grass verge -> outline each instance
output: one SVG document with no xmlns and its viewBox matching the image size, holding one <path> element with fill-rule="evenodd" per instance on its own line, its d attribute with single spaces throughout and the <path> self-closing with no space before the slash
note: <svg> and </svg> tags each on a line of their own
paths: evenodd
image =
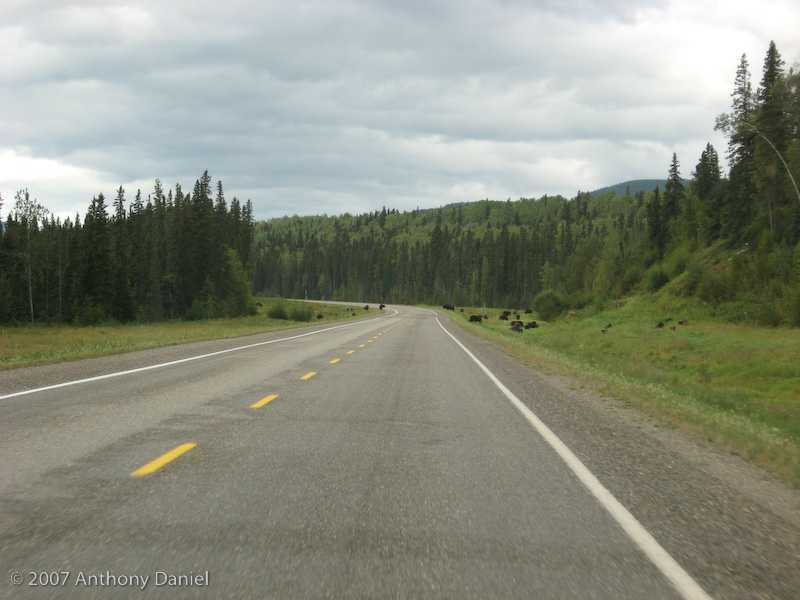
<svg viewBox="0 0 800 600">
<path fill-rule="evenodd" d="M 722 323 L 709 317 L 705 309 L 689 301 L 668 301 L 662 296 L 632 298 L 620 308 L 576 310 L 557 320 L 519 333 L 510 331 L 508 322 L 499 320 L 500 310 L 468 309 L 451 317 L 471 332 L 500 344 L 506 351 L 528 364 L 592 383 L 602 393 L 614 396 L 668 424 L 759 464 L 796 488 L 800 486 L 800 360 L 800 332 L 796 329 L 768 328 Z M 489 320 L 479 324 L 467 322 L 471 313 L 489 315 Z"/>
<path fill-rule="evenodd" d="M 342 305 L 281 301 L 264 298 L 255 298 L 261 304 L 258 315 L 250 317 L 197 321 L 174 321 L 146 324 L 112 324 L 82 327 L 62 325 L 32 325 L 13 327 L 0 327 L 0 370 L 41 365 L 110 355 L 187 343 L 244 336 L 314 324 L 352 319 L 363 316 L 366 312 L 360 308 L 356 311 Z M 268 313 L 279 302 L 288 309 L 285 318 L 269 318 Z M 301 315 L 303 320 L 292 320 L 291 315 Z M 320 313 L 323 319 L 315 318 Z"/>
</svg>

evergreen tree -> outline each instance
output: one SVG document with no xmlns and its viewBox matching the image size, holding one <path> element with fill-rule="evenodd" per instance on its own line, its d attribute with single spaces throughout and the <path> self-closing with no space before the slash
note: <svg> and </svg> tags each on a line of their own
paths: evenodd
<svg viewBox="0 0 800 600">
<path fill-rule="evenodd" d="M 663 196 L 662 219 L 666 223 L 678 217 L 684 192 L 684 187 L 680 176 L 677 155 L 673 153 L 672 161 L 670 166 L 668 178 L 665 185 L 665 191 Z"/>
<path fill-rule="evenodd" d="M 111 251 L 112 257 L 112 285 L 111 314 L 117 321 L 124 322 L 132 320 L 134 316 L 134 308 L 131 287 L 131 265 L 130 260 L 131 254 L 130 237 L 124 204 L 125 200 L 125 192 L 121 185 L 117 191 L 117 195 L 113 204 L 114 208 L 114 217 L 112 222 L 111 241 L 112 247 Z"/>
<path fill-rule="evenodd" d="M 650 244 L 657 252 L 659 257 L 662 257 L 666 246 L 666 233 L 662 210 L 661 195 L 658 187 L 655 187 L 652 197 L 647 206 L 647 219 Z"/>
<path fill-rule="evenodd" d="M 14 216 L 20 232 L 21 243 L 17 246 L 23 267 L 23 275 L 26 286 L 30 323 L 36 322 L 34 287 L 35 279 L 42 265 L 41 258 L 41 248 L 37 243 L 41 224 L 46 218 L 49 211 L 36 200 L 31 198 L 28 189 L 17 191 L 15 198 Z"/>
<path fill-rule="evenodd" d="M 722 180 L 718 154 L 709 142 L 702 154 L 693 174 L 692 189 L 698 199 L 701 218 L 701 227 L 703 236 L 707 241 L 716 240 L 719 236 L 720 230 L 721 194 L 720 185 Z"/>
<path fill-rule="evenodd" d="M 110 252 L 110 239 L 107 209 L 104 195 L 101 193 L 93 199 L 85 218 L 82 234 L 81 287 L 83 300 L 81 304 L 81 319 L 88 324 L 95 324 L 111 315 L 113 285 Z"/>
<path fill-rule="evenodd" d="M 731 165 L 727 197 L 720 214 L 720 231 L 722 236 L 728 238 L 731 243 L 739 244 L 745 241 L 747 237 L 746 231 L 752 219 L 753 198 L 755 193 L 754 177 L 754 162 L 755 132 L 752 122 L 755 110 L 755 106 L 747 58 L 743 55 L 737 70 L 733 92 L 732 113 L 720 115 L 717 120 L 716 128 L 725 131 L 729 137 L 729 150 L 728 154 Z"/>
</svg>

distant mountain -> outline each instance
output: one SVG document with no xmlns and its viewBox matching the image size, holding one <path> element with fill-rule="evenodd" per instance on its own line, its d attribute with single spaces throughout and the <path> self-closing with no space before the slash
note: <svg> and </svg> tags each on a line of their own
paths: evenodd
<svg viewBox="0 0 800 600">
<path fill-rule="evenodd" d="M 666 184 L 666 180 L 648 179 L 633 180 L 606 187 L 590 192 L 591 195 L 596 197 L 603 194 L 611 192 L 615 192 L 620 195 L 625 195 L 629 187 L 629 192 L 632 196 L 641 191 L 647 193 L 652 192 L 657 185 L 662 193 Z M 685 179 L 682 182 L 684 186 L 688 186 L 690 182 Z"/>
</svg>

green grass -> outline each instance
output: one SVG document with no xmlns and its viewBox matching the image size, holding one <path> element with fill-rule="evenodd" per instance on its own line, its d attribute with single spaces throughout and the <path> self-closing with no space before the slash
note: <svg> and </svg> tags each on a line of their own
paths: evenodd
<svg viewBox="0 0 800 600">
<path fill-rule="evenodd" d="M 498 320 L 499 310 L 473 310 L 455 314 L 454 319 L 469 330 L 496 341 L 524 362 L 589 381 L 606 393 L 620 398 L 642 411 L 759 464 L 798 488 L 800 482 L 800 330 L 736 325 L 715 321 L 706 307 L 688 300 L 670 298 L 666 293 L 630 299 L 619 309 L 611 306 L 599 312 L 595 307 L 572 312 L 539 328 L 517 333 L 510 331 L 507 322 Z M 470 312 L 489 314 L 490 320 L 480 325 L 467 323 Z M 665 328 L 654 327 L 659 322 L 665 322 Z M 688 325 L 677 324 L 686 318 Z M 609 324 L 606 334 L 600 331 Z"/>
<path fill-rule="evenodd" d="M 61 325 L 33 325 L 14 327 L 0 327 L 0 370 L 40 365 L 109 355 L 193 342 L 244 336 L 313 324 L 357 318 L 365 314 L 362 308 L 356 312 L 356 317 L 352 316 L 352 310 L 343 306 L 285 301 L 286 307 L 307 306 L 315 317 L 306 322 L 270 318 L 266 316 L 275 299 L 255 298 L 264 305 L 258 308 L 259 314 L 251 317 L 198 321 L 174 321 L 151 324 L 109 324 L 104 326 L 80 327 Z M 323 314 L 322 320 L 315 318 L 317 314 Z"/>
</svg>

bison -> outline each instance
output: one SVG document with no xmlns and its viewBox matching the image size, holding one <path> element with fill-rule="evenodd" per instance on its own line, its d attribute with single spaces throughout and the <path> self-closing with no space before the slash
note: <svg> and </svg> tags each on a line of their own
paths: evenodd
<svg viewBox="0 0 800 600">
<path fill-rule="evenodd" d="M 481 323 L 482 321 L 482 317 L 479 315 L 471 315 L 469 319 L 469 322 L 474 322 Z"/>
<path fill-rule="evenodd" d="M 455 309 L 455 307 L 451 304 L 447 303 L 443 305 L 443 308 L 447 310 L 454 311 Z"/>
</svg>

